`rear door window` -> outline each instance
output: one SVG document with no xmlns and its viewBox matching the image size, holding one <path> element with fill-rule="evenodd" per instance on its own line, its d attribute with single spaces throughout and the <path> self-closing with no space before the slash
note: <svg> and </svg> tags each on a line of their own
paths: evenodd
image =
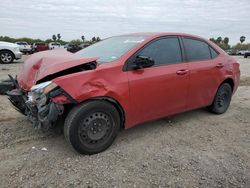
<svg viewBox="0 0 250 188">
<path fill-rule="evenodd" d="M 198 61 L 207 60 L 211 59 L 210 49 L 209 45 L 205 42 L 199 40 L 188 38 L 183 38 L 184 45 L 186 56 L 188 61 Z"/>
</svg>

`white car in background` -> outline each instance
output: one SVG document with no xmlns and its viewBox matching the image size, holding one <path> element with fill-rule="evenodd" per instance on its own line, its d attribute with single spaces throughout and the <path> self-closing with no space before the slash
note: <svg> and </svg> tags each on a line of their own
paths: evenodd
<svg viewBox="0 0 250 188">
<path fill-rule="evenodd" d="M 58 42 L 53 42 L 49 43 L 49 48 L 50 50 L 58 48 L 61 48 L 61 44 Z"/>
<path fill-rule="evenodd" d="M 22 58 L 22 54 L 19 49 L 19 46 L 18 45 L 13 43 L 5 42 L 0 41 L 0 63 L 12 63 L 14 59 L 20 59 Z"/>
<path fill-rule="evenodd" d="M 240 50 L 236 52 L 236 55 L 244 55 L 246 51 L 247 50 Z"/>
<path fill-rule="evenodd" d="M 19 48 L 21 52 L 25 54 L 28 53 L 30 54 L 32 51 L 31 45 L 30 45 L 26 42 L 16 42 L 17 45 L 19 45 Z"/>
</svg>

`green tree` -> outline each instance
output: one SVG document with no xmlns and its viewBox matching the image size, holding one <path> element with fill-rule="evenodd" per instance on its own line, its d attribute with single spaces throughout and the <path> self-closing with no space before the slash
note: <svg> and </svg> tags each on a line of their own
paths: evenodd
<svg viewBox="0 0 250 188">
<path fill-rule="evenodd" d="M 246 37 L 245 36 L 241 36 L 240 38 L 240 42 L 243 43 L 245 41 Z"/>
<path fill-rule="evenodd" d="M 56 41 L 57 38 L 55 34 L 53 35 L 52 36 L 52 40 L 55 41 Z"/>
<path fill-rule="evenodd" d="M 61 37 L 60 33 L 58 33 L 57 36 L 57 40 L 60 41 Z"/>
<path fill-rule="evenodd" d="M 96 42 L 96 37 L 92 37 L 92 42 Z"/>
<path fill-rule="evenodd" d="M 209 40 L 215 43 L 216 43 L 216 40 L 214 38 L 210 38 Z"/>
<path fill-rule="evenodd" d="M 71 40 L 70 43 L 71 44 L 78 45 L 82 44 L 82 41 L 79 39 L 75 40 Z"/>
<path fill-rule="evenodd" d="M 52 38 L 44 40 L 40 39 L 35 39 L 26 37 L 18 38 L 14 38 L 7 36 L 0 36 L 0 41 L 11 42 L 11 43 L 20 42 L 26 42 L 30 44 L 31 44 L 39 42 L 51 43 L 50 42 L 56 41 L 57 37 L 57 35 L 53 35 Z M 64 45 L 68 43 L 70 42 L 66 41 L 60 40 L 60 42 L 63 46 Z M 82 40 L 73 40 L 74 43 L 81 44 L 82 42 Z M 85 43 L 92 44 L 90 41 L 85 41 Z"/>
<path fill-rule="evenodd" d="M 219 44 L 221 43 L 222 39 L 222 37 L 218 37 L 216 40 L 216 43 Z"/>
<path fill-rule="evenodd" d="M 81 38 L 84 43 L 85 40 L 85 36 L 83 35 L 82 34 Z"/>
<path fill-rule="evenodd" d="M 47 39 L 46 38 L 45 43 L 48 43 L 53 42 L 53 39 Z"/>
<path fill-rule="evenodd" d="M 246 44 L 238 43 L 232 47 L 233 49 L 238 50 L 249 50 L 250 48 L 250 43 L 244 43 Z"/>
<path fill-rule="evenodd" d="M 224 44 L 228 45 L 229 43 L 229 38 L 227 37 L 225 37 L 223 41 Z"/>
<path fill-rule="evenodd" d="M 97 37 L 96 39 L 97 43 L 99 41 L 101 41 L 100 37 Z"/>
</svg>

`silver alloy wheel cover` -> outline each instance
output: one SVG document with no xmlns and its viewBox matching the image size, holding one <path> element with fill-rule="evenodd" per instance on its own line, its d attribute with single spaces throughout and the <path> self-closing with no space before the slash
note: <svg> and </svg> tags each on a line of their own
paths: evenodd
<svg viewBox="0 0 250 188">
<path fill-rule="evenodd" d="M 10 53 L 6 52 L 5 52 L 1 54 L 1 61 L 5 63 L 8 63 L 12 61 L 12 57 Z"/>
</svg>

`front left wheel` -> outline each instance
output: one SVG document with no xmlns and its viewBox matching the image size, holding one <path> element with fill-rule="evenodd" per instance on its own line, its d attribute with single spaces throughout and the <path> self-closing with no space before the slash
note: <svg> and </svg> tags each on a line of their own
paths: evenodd
<svg viewBox="0 0 250 188">
<path fill-rule="evenodd" d="M 103 151 L 109 147 L 113 142 L 116 137 L 120 127 L 120 117 L 118 112 L 114 106 L 106 101 L 101 101 L 98 100 L 94 101 L 89 101 L 81 104 L 73 108 L 70 112 L 66 118 L 64 126 L 64 132 L 66 139 L 76 151 L 82 154 L 87 154 L 89 155 L 98 153 Z"/>
</svg>

